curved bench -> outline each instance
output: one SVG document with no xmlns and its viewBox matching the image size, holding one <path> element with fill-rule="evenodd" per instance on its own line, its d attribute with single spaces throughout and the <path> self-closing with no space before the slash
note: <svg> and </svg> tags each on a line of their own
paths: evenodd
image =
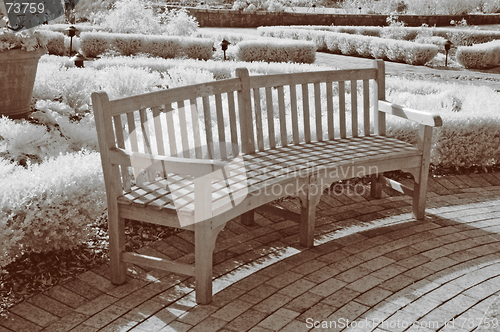
<svg viewBox="0 0 500 332">
<path fill-rule="evenodd" d="M 284 211 L 267 204 L 279 198 L 290 196 L 300 197 L 301 215 L 286 211 L 286 218 L 300 222 L 300 245 L 313 247 L 315 210 L 324 189 L 336 181 L 369 174 L 372 179 L 371 196 L 380 197 L 383 184 L 413 197 L 413 213 L 417 220 L 424 218 L 432 128 L 441 125 L 441 118 L 436 115 L 403 107 L 385 101 L 385 82 L 384 61 L 375 60 L 373 68 L 311 72 L 276 75 L 250 76 L 245 68 L 238 69 L 236 78 L 154 92 L 110 101 L 105 92 L 92 93 L 92 98 L 107 195 L 110 243 L 111 279 L 116 285 L 125 282 L 126 262 L 193 276 L 196 281 L 196 299 L 199 304 L 210 303 L 212 296 L 212 254 L 218 233 L 229 220 L 241 215 L 241 222 L 248 225 L 253 222 L 253 210 L 260 207 L 269 212 L 284 215 Z M 191 265 L 125 251 L 124 218 L 173 227 L 193 230 L 195 234 L 195 264 Z M 417 146 L 385 136 L 385 114 L 402 117 L 420 124 Z M 412 189 L 382 176 L 382 172 L 401 169 L 414 174 L 415 184 Z"/>
</svg>

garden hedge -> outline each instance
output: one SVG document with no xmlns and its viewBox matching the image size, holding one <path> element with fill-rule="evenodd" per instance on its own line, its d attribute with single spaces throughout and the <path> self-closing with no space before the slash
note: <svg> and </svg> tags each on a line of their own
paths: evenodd
<svg viewBox="0 0 500 332">
<path fill-rule="evenodd" d="M 261 39 L 243 41 L 239 42 L 238 45 L 237 57 L 239 61 L 245 61 L 250 62 L 255 61 L 278 62 L 313 63 L 315 60 L 316 47 L 314 43 L 308 41 L 288 40 L 282 40 L 271 38 L 259 38 Z"/>
<path fill-rule="evenodd" d="M 80 47 L 83 55 L 87 57 L 95 57 L 109 51 L 116 51 L 121 54 L 127 56 L 142 53 L 146 53 L 154 56 L 166 58 L 185 57 L 202 60 L 207 60 L 211 58 L 213 54 L 213 40 L 204 38 L 153 35 L 131 34 L 124 34 L 100 32 L 84 32 L 81 34 Z"/>
<path fill-rule="evenodd" d="M 479 69 L 492 68 L 500 66 L 500 40 L 496 40 L 487 43 L 474 45 L 475 46 L 462 46 L 457 49 L 456 57 L 458 62 L 466 68 L 473 69 Z"/>
<path fill-rule="evenodd" d="M 258 29 L 263 36 L 283 38 L 288 38 L 314 41 L 317 47 L 317 50 L 346 55 L 376 58 L 398 62 L 402 62 L 414 65 L 423 65 L 434 58 L 438 52 L 438 48 L 436 45 L 416 43 L 402 40 L 396 40 L 334 32 L 292 29 L 277 27 L 259 27 Z"/>
</svg>

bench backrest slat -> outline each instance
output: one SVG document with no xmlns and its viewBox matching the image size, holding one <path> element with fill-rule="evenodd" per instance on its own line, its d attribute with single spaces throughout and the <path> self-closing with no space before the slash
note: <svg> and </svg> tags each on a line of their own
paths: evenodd
<svg viewBox="0 0 500 332">
<path fill-rule="evenodd" d="M 334 120 L 333 99 L 333 89 L 332 82 L 327 82 L 326 85 L 326 92 L 327 100 L 326 98 L 327 104 L 327 121 L 328 135 L 328 139 L 334 139 L 335 132 L 334 131 Z"/>
<path fill-rule="evenodd" d="M 352 136 L 354 137 L 358 137 L 358 115 L 357 108 L 358 110 L 357 95 L 357 81 L 353 80 L 351 80 L 351 128 Z M 356 110 L 357 111 L 352 111 L 352 110 Z"/>
<path fill-rule="evenodd" d="M 196 98 L 189 99 L 191 118 L 191 122 L 193 133 L 194 144 L 195 152 L 195 158 L 202 158 L 202 150 L 201 145 L 202 147 L 200 128 L 198 115 L 198 111 L 197 102 Z"/>
<path fill-rule="evenodd" d="M 342 138 L 346 138 L 347 134 L 346 133 L 346 117 L 345 113 L 346 109 L 345 98 L 345 83 L 346 82 L 342 81 L 338 83 L 339 85 L 339 121 L 340 137 Z"/>
<path fill-rule="evenodd" d="M 264 149 L 263 137 L 264 137 L 263 133 L 262 112 L 261 108 L 260 89 L 254 87 L 253 92 L 254 105 L 255 115 L 255 126 L 257 137 L 258 152 L 259 151 L 263 151 Z"/>
<path fill-rule="evenodd" d="M 165 113 L 167 129 L 167 133 L 169 145 L 169 155 L 178 157 L 177 144 L 176 140 L 177 141 L 175 133 L 174 119 L 174 115 L 172 111 L 173 109 L 171 104 L 167 104 L 169 105 L 165 105 L 165 109 L 166 113 Z"/>
<path fill-rule="evenodd" d="M 290 101 L 291 113 L 292 127 L 292 131 L 293 143 L 295 144 L 299 144 L 300 140 L 299 135 L 299 130 L 297 104 L 297 100 L 296 85 L 290 85 Z"/>
<path fill-rule="evenodd" d="M 285 102 L 284 91 L 284 87 L 282 86 L 277 87 L 278 93 L 278 100 L 279 114 L 280 130 L 281 144 L 282 146 L 286 146 L 288 145 L 287 136 L 287 130 L 286 126 L 287 122 L 286 115 Z"/>
<path fill-rule="evenodd" d="M 178 111 L 177 111 L 179 119 L 179 125 L 182 149 L 182 156 L 186 158 L 192 158 L 188 139 L 187 124 L 185 105 L 185 104 L 184 100 L 176 102 Z"/>
<path fill-rule="evenodd" d="M 319 141 L 323 141 L 322 129 L 321 102 L 321 87 L 319 83 L 314 83 L 314 89 L 315 109 L 315 113 L 316 135 L 316 140 Z"/>
<path fill-rule="evenodd" d="M 274 111 L 272 93 L 272 88 L 270 87 L 266 87 L 265 90 L 266 97 L 267 117 L 269 141 L 270 148 L 275 148 L 276 146 L 275 134 L 274 117 Z"/>
<path fill-rule="evenodd" d="M 302 96 L 303 106 L 304 128 L 304 139 L 306 143 L 312 142 L 311 141 L 310 120 L 309 99 L 309 93 L 308 84 L 302 84 Z"/>
<path fill-rule="evenodd" d="M 364 135 L 366 136 L 370 135 L 370 128 L 371 130 L 370 121 L 370 99 L 369 84 L 369 80 L 363 80 L 363 115 L 364 131 Z"/>
</svg>

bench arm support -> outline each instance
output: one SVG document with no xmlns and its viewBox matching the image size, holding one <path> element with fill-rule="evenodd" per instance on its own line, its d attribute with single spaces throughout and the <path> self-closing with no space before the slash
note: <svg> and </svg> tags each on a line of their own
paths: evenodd
<svg viewBox="0 0 500 332">
<path fill-rule="evenodd" d="M 155 155 L 137 152 L 129 152 L 120 148 L 110 148 L 109 154 L 114 164 L 152 170 L 161 172 L 165 171 L 181 175 L 189 175 L 195 177 L 200 177 L 212 173 L 214 178 L 214 180 L 220 172 L 213 173 L 218 170 L 224 168 L 230 161 L 207 159 L 184 158 L 165 156 Z"/>
<path fill-rule="evenodd" d="M 383 100 L 378 100 L 378 107 L 379 111 L 385 113 L 390 114 L 416 122 L 420 124 L 433 127 L 437 127 L 442 126 L 442 120 L 440 116 L 429 112 L 416 110 L 402 106 Z"/>
</svg>

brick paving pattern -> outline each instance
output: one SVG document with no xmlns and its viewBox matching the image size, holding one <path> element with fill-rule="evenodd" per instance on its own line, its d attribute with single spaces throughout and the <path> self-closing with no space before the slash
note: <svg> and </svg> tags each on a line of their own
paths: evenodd
<svg viewBox="0 0 500 332">
<path fill-rule="evenodd" d="M 298 245 L 298 229 L 295 223 L 264 213 L 256 213 L 256 226 L 249 227 L 242 225 L 237 218 L 229 223 L 219 236 L 215 251 L 214 282 L 215 295 L 210 305 L 197 305 L 194 299 L 193 278 L 155 270 L 146 270 L 130 265 L 128 283 L 118 286 L 110 284 L 106 265 L 87 272 L 13 307 L 5 318 L 0 318 L 0 332 L 53 331 L 65 332 L 110 331 L 154 332 L 179 331 L 391 331 L 496 331 L 491 320 L 489 329 L 479 323 L 485 315 L 499 309 L 491 306 L 500 294 L 500 173 L 465 176 L 431 177 L 426 219 L 417 222 L 410 215 L 411 198 L 387 190 L 381 199 L 372 199 L 367 192 L 363 195 L 330 192 L 324 195 L 319 205 L 314 248 L 304 249 Z M 193 236 L 187 232 L 182 232 L 142 250 L 154 250 L 173 259 L 190 261 L 193 254 Z M 291 210 L 295 209 L 297 201 L 291 200 L 279 204 Z"/>
<path fill-rule="evenodd" d="M 243 226 L 237 218 L 229 222 L 218 238 L 214 253 L 214 298 L 210 305 L 197 305 L 194 298 L 193 278 L 129 265 L 128 283 L 118 286 L 110 284 L 107 265 L 89 271 L 13 307 L 0 321 L 0 332 L 29 332 L 33 331 L 60 332 L 126 331 L 139 332 L 195 331 L 252 332 L 281 331 L 420 331 L 500 331 L 496 321 L 480 325 L 481 319 L 498 313 L 498 306 L 492 306 L 500 295 L 500 173 L 434 177 L 430 179 L 425 221 L 415 221 L 411 216 L 411 198 L 386 190 L 381 199 L 373 199 L 368 195 L 325 193 L 317 209 L 317 222 L 314 248 L 304 249 L 298 245 L 298 226 L 293 222 L 263 213 L 256 213 L 256 226 Z M 141 250 L 145 253 L 153 251 L 178 261 L 193 262 L 193 233 L 182 232 Z M 328 58 L 320 54 L 316 62 L 336 66 L 358 66 L 367 59 L 333 56 Z M 285 208 L 295 211 L 299 208 L 296 199 L 279 203 Z M 388 71 L 401 68 L 388 63 Z"/>
</svg>

